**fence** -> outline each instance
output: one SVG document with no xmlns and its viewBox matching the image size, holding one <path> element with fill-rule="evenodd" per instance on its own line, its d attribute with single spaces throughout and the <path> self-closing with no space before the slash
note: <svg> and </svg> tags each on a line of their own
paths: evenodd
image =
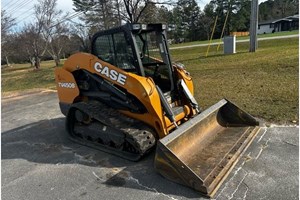
<svg viewBox="0 0 300 200">
<path fill-rule="evenodd" d="M 249 36 L 249 32 L 230 32 L 230 33 L 231 36 L 235 35 L 236 37 L 245 36 Z"/>
</svg>

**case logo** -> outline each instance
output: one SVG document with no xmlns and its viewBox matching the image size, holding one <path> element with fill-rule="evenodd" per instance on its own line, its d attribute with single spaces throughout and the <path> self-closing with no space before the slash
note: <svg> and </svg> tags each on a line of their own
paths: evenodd
<svg viewBox="0 0 300 200">
<path fill-rule="evenodd" d="M 127 77 L 127 76 L 123 75 L 125 74 L 120 73 L 113 69 L 111 69 L 106 66 L 103 67 L 101 64 L 102 63 L 96 62 L 94 65 L 94 69 L 101 74 L 104 75 L 110 79 L 114 81 L 117 81 L 119 84 L 124 85 L 125 85 Z"/>
</svg>

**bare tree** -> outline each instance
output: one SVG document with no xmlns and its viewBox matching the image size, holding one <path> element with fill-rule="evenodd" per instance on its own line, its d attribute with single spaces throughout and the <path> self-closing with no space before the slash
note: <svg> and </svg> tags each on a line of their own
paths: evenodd
<svg viewBox="0 0 300 200">
<path fill-rule="evenodd" d="M 62 22 L 64 23 L 60 23 L 56 24 L 52 27 L 45 27 L 48 37 L 44 37 L 48 39 L 48 47 L 47 51 L 51 56 L 55 62 L 56 66 L 57 67 L 58 67 L 60 63 L 60 59 L 62 55 L 62 53 L 66 47 L 65 43 L 66 44 L 68 42 L 69 38 L 69 29 L 66 23 Z"/>
<path fill-rule="evenodd" d="M 55 61 L 57 67 L 58 66 L 61 52 L 64 44 L 60 36 L 67 33 L 67 29 L 62 16 L 62 11 L 56 9 L 57 5 L 57 0 L 38 0 L 38 3 L 34 7 L 35 21 L 29 25 L 25 26 L 23 35 L 24 35 L 28 38 L 26 46 L 29 52 L 31 59 L 34 64 L 35 69 L 39 69 L 40 67 L 41 58 L 45 55 L 46 52 L 50 54 Z"/>
<path fill-rule="evenodd" d="M 212 28 L 214 21 L 214 19 L 203 14 L 201 16 L 201 20 L 199 21 L 202 29 L 203 33 L 205 33 L 206 39 L 209 40 L 211 32 L 212 32 L 212 30 L 213 26 Z"/>
<path fill-rule="evenodd" d="M 2 37 L 7 35 L 10 30 L 15 24 L 15 19 L 11 17 L 11 16 L 7 14 L 5 10 L 1 10 L 1 33 Z"/>
<path fill-rule="evenodd" d="M 71 52 L 78 51 L 89 52 L 90 48 L 90 40 L 88 26 L 85 25 L 80 23 L 76 23 L 71 26 L 71 32 L 70 30 L 71 36 L 71 38 L 74 40 L 70 46 L 70 50 Z"/>
<path fill-rule="evenodd" d="M 60 63 L 60 59 L 64 46 L 65 48 L 64 41 L 69 38 L 67 37 L 69 32 L 68 26 L 69 25 L 65 22 L 67 17 L 62 15 L 63 11 L 57 9 L 57 0 L 47 0 L 43 1 L 39 0 L 40 4 L 39 3 L 36 7 L 36 15 L 40 17 L 44 14 L 42 34 L 44 39 L 47 43 L 47 51 L 51 56 L 55 62 L 55 63 L 57 67 Z"/>
<path fill-rule="evenodd" d="M 74 10 L 83 14 L 82 20 L 83 20 L 90 26 L 91 32 L 96 32 L 96 31 L 108 29 L 112 27 L 121 25 L 122 21 L 130 22 L 131 23 L 135 23 L 139 22 L 141 17 L 145 10 L 150 5 L 157 5 L 159 4 L 164 5 L 168 4 L 169 5 L 173 5 L 175 1 L 173 0 L 114 0 L 110 1 L 106 0 L 73 0 L 75 8 Z"/>
<path fill-rule="evenodd" d="M 27 45 L 26 45 L 30 55 L 32 55 L 32 62 L 34 65 L 35 69 L 39 69 L 40 67 L 41 57 L 46 53 L 48 44 L 48 36 L 45 32 L 45 26 L 51 19 L 52 17 L 50 12 L 49 14 L 49 1 L 53 1 L 52 0 L 48 0 L 44 1 L 40 0 L 37 2 L 39 3 L 34 6 L 34 10 L 35 20 L 34 22 L 25 26 L 23 31 L 23 35 L 27 37 Z"/>
<path fill-rule="evenodd" d="M 114 9 L 115 7 L 115 13 L 117 13 L 117 16 L 116 14 L 118 21 L 118 25 L 120 26 L 122 24 L 121 9 L 122 4 L 122 0 L 115 0 L 115 4 Z"/>
<path fill-rule="evenodd" d="M 41 33 L 42 29 L 37 23 L 33 24 L 29 24 L 25 26 L 19 36 L 20 37 L 20 41 L 22 41 L 21 46 L 24 53 L 25 51 L 30 61 L 32 66 L 36 69 L 40 69 L 40 60 L 42 56 L 46 53 L 47 47 L 47 41 L 43 38 Z"/>
<path fill-rule="evenodd" d="M 123 16 L 123 17 L 126 21 L 132 23 L 138 23 L 143 13 L 148 6 L 152 4 L 156 5 L 159 4 L 164 5 L 168 4 L 169 5 L 173 5 L 173 1 L 171 0 L 160 1 L 158 0 L 123 0 L 125 12 L 124 11 L 122 12 Z"/>
<path fill-rule="evenodd" d="M 10 65 L 9 60 L 9 56 L 12 52 L 12 49 L 9 44 L 12 39 L 13 41 L 13 35 L 10 35 L 9 33 L 11 29 L 15 24 L 15 19 L 8 15 L 5 10 L 1 10 L 1 41 L 2 57 L 3 55 L 6 62 L 7 67 L 8 66 Z"/>
</svg>

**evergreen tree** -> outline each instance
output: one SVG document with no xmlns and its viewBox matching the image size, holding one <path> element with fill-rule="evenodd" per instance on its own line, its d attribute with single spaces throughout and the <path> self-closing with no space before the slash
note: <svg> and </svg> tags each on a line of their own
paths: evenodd
<svg viewBox="0 0 300 200">
<path fill-rule="evenodd" d="M 299 4 L 299 0 L 270 0 L 260 3 L 259 8 L 259 21 L 275 20 L 276 19 L 283 18 L 285 17 L 294 15 L 300 13 L 298 12 Z"/>
<path fill-rule="evenodd" d="M 157 23 L 159 19 L 158 18 L 158 7 L 154 4 L 149 4 L 144 10 L 140 17 L 139 21 L 142 23 L 147 23 L 145 24 L 152 23 Z M 142 9 L 141 7 L 140 9 Z"/>
<path fill-rule="evenodd" d="M 209 40 L 212 33 L 213 26 L 216 15 L 214 11 L 214 4 L 211 2 L 205 6 L 202 15 L 201 13 L 200 21 L 200 25 L 202 32 L 203 37 L 201 39 L 205 40 Z"/>
<path fill-rule="evenodd" d="M 250 27 L 250 23 L 251 5 L 251 0 L 241 0 L 236 3 L 237 8 L 236 11 L 237 12 L 232 14 L 232 18 L 230 22 L 229 23 L 231 26 L 231 30 L 229 31 L 248 31 Z"/>
<path fill-rule="evenodd" d="M 118 5 L 119 1 L 115 0 L 114 1 L 104 0 L 73 0 L 73 1 L 75 7 L 75 11 L 78 12 L 83 13 L 83 17 L 80 18 L 86 23 L 86 24 L 90 26 L 91 30 L 92 33 L 97 32 L 96 31 L 108 29 L 113 27 L 116 26 L 120 25 L 119 13 L 115 10 L 116 6 Z"/>
<path fill-rule="evenodd" d="M 140 22 L 148 24 L 149 23 L 160 23 L 167 24 L 169 23 L 171 18 L 172 18 L 171 13 L 164 5 L 160 6 L 153 4 L 149 4 L 142 14 L 140 18 Z"/>
<path fill-rule="evenodd" d="M 211 4 L 210 8 L 209 13 L 210 16 L 214 15 L 214 20 L 218 15 L 218 18 L 215 30 L 214 38 L 219 38 L 223 36 L 229 35 L 231 31 L 248 31 L 250 27 L 251 2 L 251 0 L 213 0 L 209 3 Z M 212 14 L 212 9 L 214 14 Z M 222 34 L 223 31 L 223 35 Z"/>
<path fill-rule="evenodd" d="M 176 6 L 173 11 L 174 21 L 175 26 L 176 24 L 176 30 L 174 36 L 177 41 L 182 39 L 183 38 L 187 41 L 192 41 L 200 39 L 200 26 L 199 28 L 200 20 L 200 9 L 197 4 L 195 0 L 179 0 Z"/>
</svg>

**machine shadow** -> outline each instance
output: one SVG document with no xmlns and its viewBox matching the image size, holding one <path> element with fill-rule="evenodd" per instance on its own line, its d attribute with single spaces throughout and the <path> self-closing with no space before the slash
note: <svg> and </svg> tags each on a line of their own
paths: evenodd
<svg viewBox="0 0 300 200">
<path fill-rule="evenodd" d="M 201 194 L 187 187 L 176 184 L 160 176 L 155 170 L 153 164 L 154 162 L 155 150 L 138 162 L 131 162 L 115 156 L 75 143 L 68 139 L 65 129 L 65 118 L 55 118 L 57 119 L 44 120 L 30 124 L 11 130 L 1 133 L 2 147 L 2 160 L 11 159 L 23 159 L 32 162 L 44 164 L 51 164 L 55 165 L 64 164 L 76 164 L 94 167 L 113 168 L 122 166 L 123 170 L 113 175 L 106 174 L 107 179 L 100 184 L 104 184 L 108 187 L 122 187 L 140 190 L 151 191 L 155 193 L 161 193 L 165 195 L 174 195 L 183 196 L 189 198 L 197 198 L 201 197 Z"/>
</svg>

